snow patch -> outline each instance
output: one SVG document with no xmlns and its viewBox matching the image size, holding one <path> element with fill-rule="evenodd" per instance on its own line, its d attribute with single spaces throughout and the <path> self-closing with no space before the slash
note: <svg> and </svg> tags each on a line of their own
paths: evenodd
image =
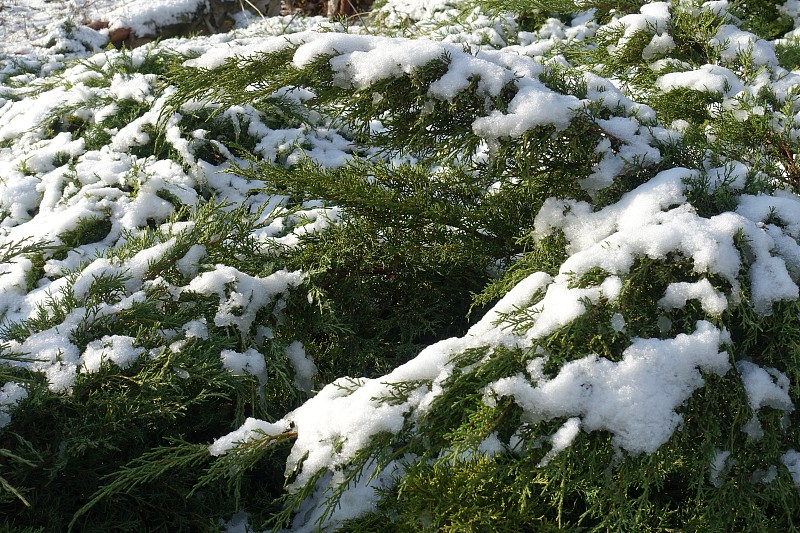
<svg viewBox="0 0 800 533">
<path fill-rule="evenodd" d="M 262 387 L 268 379 L 266 363 L 264 355 L 255 349 L 250 348 L 242 354 L 233 350 L 222 350 L 220 354 L 223 367 L 235 375 L 252 375 L 257 377 Z"/>
<path fill-rule="evenodd" d="M 749 361 L 741 360 L 736 362 L 736 367 L 740 375 L 747 394 L 749 403 L 753 413 L 752 417 L 743 429 L 752 439 L 757 440 L 763 436 L 763 430 L 758 419 L 758 411 L 765 407 L 776 408 L 790 413 L 795 409 L 789 394 L 790 384 L 788 376 L 773 367 L 761 367 Z"/>
<path fill-rule="evenodd" d="M 289 429 L 289 424 L 284 421 L 279 421 L 275 423 L 271 423 L 251 418 L 247 418 L 243 425 L 236 430 L 226 435 L 215 440 L 209 447 L 209 452 L 214 456 L 221 456 L 235 449 L 238 444 L 250 442 L 259 438 L 279 435 L 285 432 Z"/>
<path fill-rule="evenodd" d="M 615 362 L 592 355 L 565 363 L 555 378 L 544 378 L 534 385 L 521 376 L 503 378 L 489 386 L 491 393 L 499 397 L 510 396 L 523 408 L 527 420 L 533 423 L 558 417 L 578 417 L 584 431 L 606 430 L 613 434 L 612 443 L 634 455 L 654 452 L 666 442 L 683 421 L 683 417 L 676 411 L 704 382 L 701 371 L 723 375 L 730 367 L 727 351 L 720 351 L 721 345 L 729 341 L 728 334 L 701 320 L 692 334 L 682 334 L 673 339 L 633 339 L 631 345 L 623 353 L 621 361 Z"/>
<path fill-rule="evenodd" d="M 0 389 L 0 428 L 7 426 L 11 421 L 13 409 L 28 396 L 28 392 L 26 388 L 19 383 L 11 382 L 6 382 Z"/>
<path fill-rule="evenodd" d="M 288 358 L 294 370 L 294 382 L 300 391 L 311 392 L 314 385 L 314 379 L 317 374 L 317 368 L 312 358 L 306 354 L 303 344 L 299 341 L 295 341 L 285 348 L 284 352 Z"/>
<path fill-rule="evenodd" d="M 99 371 L 103 363 L 108 362 L 112 362 L 116 364 L 121 368 L 126 368 L 135 362 L 145 352 L 144 348 L 134 346 L 135 339 L 128 336 L 112 335 L 110 336 L 104 336 L 99 340 L 90 342 L 81 356 L 81 371 L 87 373 L 93 373 Z"/>
<path fill-rule="evenodd" d="M 306 276 L 300 272 L 278 271 L 263 278 L 251 276 L 226 265 L 217 265 L 213 271 L 203 273 L 196 277 L 182 290 L 205 295 L 215 295 L 219 297 L 220 304 L 215 315 L 214 322 L 216 326 L 236 326 L 243 334 L 247 334 L 259 310 L 290 289 L 302 283 Z"/>
</svg>

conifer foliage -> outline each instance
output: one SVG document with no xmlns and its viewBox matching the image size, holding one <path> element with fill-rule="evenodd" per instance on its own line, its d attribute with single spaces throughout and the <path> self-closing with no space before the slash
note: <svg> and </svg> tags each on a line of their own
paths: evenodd
<svg viewBox="0 0 800 533">
<path fill-rule="evenodd" d="M 800 122 L 800 6 L 796 1 L 632 3 L 506 0 L 475 3 L 387 0 L 358 24 L 286 17 L 261 21 L 228 36 L 166 41 L 140 49 L 58 57 L 48 63 L 0 58 L 0 460 L 2 527 L 10 531 L 107 530 L 592 531 L 788 531 L 800 524 L 800 422 L 793 403 L 800 398 Z"/>
</svg>

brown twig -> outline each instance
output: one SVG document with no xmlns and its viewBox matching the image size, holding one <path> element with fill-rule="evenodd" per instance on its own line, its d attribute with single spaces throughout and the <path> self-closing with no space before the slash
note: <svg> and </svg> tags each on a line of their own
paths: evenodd
<svg viewBox="0 0 800 533">
<path fill-rule="evenodd" d="M 786 144 L 782 141 L 778 141 L 778 146 L 782 151 L 786 158 L 790 171 L 789 183 L 793 189 L 797 189 L 800 182 L 800 170 L 798 168 L 793 155 Z"/>
</svg>

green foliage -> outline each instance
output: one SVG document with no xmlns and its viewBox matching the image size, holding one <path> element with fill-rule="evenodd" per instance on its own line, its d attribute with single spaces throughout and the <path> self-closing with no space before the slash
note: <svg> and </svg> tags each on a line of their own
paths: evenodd
<svg viewBox="0 0 800 533">
<path fill-rule="evenodd" d="M 483 8 L 490 12 L 509 11 L 519 13 L 526 30 L 535 30 L 548 18 L 555 18 L 568 19 L 572 16 L 591 9 L 596 10 L 597 19 L 605 24 L 614 15 L 620 16 L 625 14 L 638 12 L 641 3 L 627 0 L 620 2 L 609 2 L 602 0 L 488 0 L 490 1 L 473 4 Z"/>
<path fill-rule="evenodd" d="M 661 115 L 665 121 L 672 123 L 676 120 L 684 120 L 692 124 L 703 124 L 710 119 L 714 105 L 722 103 L 722 97 L 719 93 L 682 88 L 678 88 L 655 97 L 652 103 L 656 108 L 663 111 Z"/>
<path fill-rule="evenodd" d="M 107 363 L 97 372 L 80 373 L 69 394 L 51 392 L 40 377 L 12 369 L 9 378 L 27 380 L 29 395 L 4 432 L 0 447 L 17 453 L 3 468 L 4 487 L 15 497 L 2 501 L 7 524 L 22 527 L 23 523 L 50 530 L 65 530 L 67 523 L 81 530 L 106 530 L 117 527 L 215 530 L 218 518 L 234 510 L 240 499 L 268 508 L 279 495 L 280 482 L 267 491 L 240 492 L 256 479 L 280 477 L 280 460 L 233 476 L 230 469 L 217 467 L 204 476 L 202 468 L 212 466 L 206 442 L 240 425 L 246 416 L 279 417 L 304 397 L 293 383 L 293 370 L 284 356 L 280 336 L 257 345 L 267 359 L 270 378 L 265 387 L 253 376 L 235 375 L 221 366 L 219 353 L 227 348 L 242 351 L 257 344 L 255 333 L 258 323 L 276 327 L 273 316 L 263 311 L 252 331 L 243 335 L 229 327 L 214 327 L 214 311 L 220 303 L 200 295 L 175 296 L 165 283 L 151 285 L 133 304 L 109 313 L 109 309 L 131 294 L 125 283 L 131 276 L 114 274 L 95 276 L 85 300 L 77 300 L 70 287 L 41 305 L 36 315 L 27 321 L 6 325 L 4 337 L 22 339 L 58 325 L 77 313 L 80 319 L 69 337 L 81 349 L 107 335 L 128 335 L 149 354 L 124 369 Z M 189 218 L 193 229 L 175 234 L 152 230 L 130 236 L 108 258 L 119 262 L 170 238 L 177 239 L 172 249 L 150 265 L 144 278 L 168 280 L 183 286 L 185 278 L 176 264 L 192 246 L 205 245 L 207 266 L 226 263 L 259 276 L 268 274 L 273 255 L 250 237 L 259 224 L 259 214 L 210 203 L 197 211 L 177 213 L 176 219 Z M 184 337 L 177 348 L 168 335 L 192 320 L 208 321 L 209 338 Z M 96 239 L 96 220 L 88 220 L 81 229 L 61 238 L 76 245 Z M 12 251 L 16 253 L 30 253 L 38 248 L 28 245 Z M 178 499 L 181 503 L 164 507 L 164 502 Z M 73 284 L 79 279 L 79 272 L 69 276 Z M 216 482 L 231 477 L 230 483 Z"/>
<path fill-rule="evenodd" d="M 794 70 L 800 67 L 800 43 L 795 39 L 794 39 L 776 43 L 776 53 L 780 66 L 789 70 Z"/>
<path fill-rule="evenodd" d="M 111 230 L 112 224 L 109 219 L 87 218 L 79 219 L 77 226 L 58 235 L 61 245 L 53 248 L 54 256 L 65 258 L 67 252 L 82 245 L 94 243 L 101 241 L 108 235 Z"/>
<path fill-rule="evenodd" d="M 793 21 L 778 9 L 784 4 L 777 0 L 741 0 L 732 3 L 731 13 L 742 21 L 741 29 L 752 32 L 764 39 L 774 39 L 782 36 L 793 29 Z"/>
<path fill-rule="evenodd" d="M 288 63 L 290 50 L 228 62 L 211 73 L 187 68 L 172 79 L 180 88 L 172 103 L 203 98 L 207 106 L 242 105 L 245 86 L 248 105 L 260 107 L 267 124 L 290 113 L 315 127 L 310 117 L 332 112 L 357 147 L 354 157 L 373 146 L 383 158 L 412 153 L 417 164 L 393 166 L 374 156 L 356 158 L 342 169 L 323 169 L 308 163 L 285 168 L 255 161 L 236 169 L 239 174 L 264 182 L 267 193 L 285 195 L 295 204 L 320 200 L 343 210 L 342 223 L 303 239 L 303 246 L 288 254 L 290 267 L 309 272 L 311 287 L 321 296 L 325 313 L 335 319 L 316 324 L 316 315 L 297 314 L 298 332 L 314 332 L 306 337 L 323 372 L 372 375 L 396 366 L 431 342 L 464 331 L 471 293 L 480 293 L 498 263 L 507 264 L 523 249 L 519 244 L 544 199 L 552 195 L 587 198 L 577 183 L 598 159 L 589 139 L 599 141 L 605 133 L 590 111 L 579 115 L 563 133 L 547 125 L 501 141 L 489 161 L 460 163 L 475 154 L 482 140 L 471 131 L 474 116 L 484 114 L 487 104 L 504 111 L 518 90 L 512 82 L 491 102 L 480 92 L 477 77 L 451 101 L 427 98 L 426 89 L 447 72 L 451 59 L 446 55 L 400 76 L 386 78 L 363 90 L 353 91 L 337 84 L 323 57 L 301 70 Z M 558 90 L 584 97 L 586 89 L 574 72 L 555 68 L 544 71 L 541 81 Z M 274 96 L 278 88 L 286 86 L 312 89 L 315 96 L 311 110 Z M 370 131 L 372 121 L 380 120 L 384 131 L 376 133 Z M 450 163 L 432 176 L 429 165 Z M 489 193 L 494 182 L 502 185 Z"/>
<path fill-rule="evenodd" d="M 262 165 L 246 173 L 262 179 L 267 175 L 268 190 L 284 192 L 297 202 L 319 198 L 345 209 L 344 220 L 324 232 L 308 236 L 300 249 L 290 254 L 288 265 L 309 272 L 311 285 L 327 307 L 326 312 L 339 319 L 333 332 L 321 323 L 322 330 L 310 336 L 319 350 L 315 358 L 320 365 L 348 373 L 386 371 L 415 354 L 432 340 L 456 334 L 463 330 L 471 293 L 480 291 L 489 278 L 488 272 L 498 257 L 508 257 L 514 253 L 516 227 L 510 224 L 515 206 L 492 199 L 484 202 L 485 189 L 475 177 L 459 168 L 441 172 L 431 181 L 428 171 L 419 166 L 388 167 L 384 164 L 355 163 L 342 169 L 328 170 L 311 167 L 288 171 Z M 299 320 L 298 331 L 315 331 L 315 327 Z M 453 284 L 463 287 L 460 292 L 451 291 Z"/>
<path fill-rule="evenodd" d="M 30 452 L 38 459 L 36 468 L 15 467 L 9 474 L 32 502 L 30 510 L 21 510 L 18 505 L 4 504 L 4 513 L 12 524 L 35 524 L 48 530 L 64 530 L 72 515 L 79 511 L 91 494 L 104 484 L 103 477 L 112 473 L 118 466 L 143 455 L 140 462 L 154 463 L 149 449 L 164 445 L 166 436 L 179 435 L 202 442 L 226 427 L 244 405 L 236 405 L 236 399 L 247 395 L 248 384 L 233 378 L 224 371 L 206 347 L 183 355 L 163 354 L 145 364 L 138 364 L 124 372 L 108 369 L 79 380 L 71 397 L 59 396 L 37 387 L 32 389 L 24 410 L 20 409 L 11 429 L 27 436 Z M 193 479 L 191 474 L 187 481 L 176 474 L 171 477 L 167 494 L 150 486 L 137 493 L 130 486 L 123 501 L 106 500 L 101 508 L 95 510 L 81 528 L 101 530 L 127 523 L 129 527 L 155 526 L 160 523 L 178 528 L 195 523 L 212 508 L 223 503 L 226 497 L 223 490 L 183 505 L 183 511 L 163 514 L 165 497 L 174 498 L 189 491 L 183 487 Z M 190 374 L 186 379 L 179 377 L 176 367 Z M 134 501 L 138 513 L 125 513 Z M 46 514 L 35 511 L 45 507 L 52 510 Z M 146 477 L 137 479 L 136 486 L 145 483 Z M 49 481 L 46 488 L 40 484 L 43 478 Z"/>
</svg>

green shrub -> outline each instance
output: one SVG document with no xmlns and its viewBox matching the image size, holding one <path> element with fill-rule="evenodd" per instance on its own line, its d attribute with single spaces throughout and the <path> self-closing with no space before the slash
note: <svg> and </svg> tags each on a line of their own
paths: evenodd
<svg viewBox="0 0 800 533">
<path fill-rule="evenodd" d="M 66 84 L 92 90 L 64 106 L 44 86 L 34 95 L 46 110 L 0 157 L 33 194 L 0 197 L 2 270 L 12 282 L 2 286 L 0 426 L 0 505 L 7 530 L 224 530 L 226 519 L 261 529 L 387 531 L 739 530 L 788 531 L 797 527 L 800 431 L 794 405 L 800 381 L 800 222 L 797 75 L 783 69 L 793 64 L 791 39 L 774 41 L 793 28 L 774 2 L 737 3 L 730 8 L 695 2 L 614 5 L 595 2 L 491 2 L 486 8 L 444 6 L 430 26 L 392 27 L 399 0 L 382 5 L 376 16 L 386 33 L 438 36 L 440 40 L 372 35 L 359 26 L 233 42 L 226 53 L 202 41 L 88 59 L 61 74 Z M 118 88 L 121 80 L 147 90 L 138 97 Z M 45 192 L 54 184 L 64 191 L 58 202 Z M 23 233 L 46 222 L 59 230 Z"/>
</svg>

